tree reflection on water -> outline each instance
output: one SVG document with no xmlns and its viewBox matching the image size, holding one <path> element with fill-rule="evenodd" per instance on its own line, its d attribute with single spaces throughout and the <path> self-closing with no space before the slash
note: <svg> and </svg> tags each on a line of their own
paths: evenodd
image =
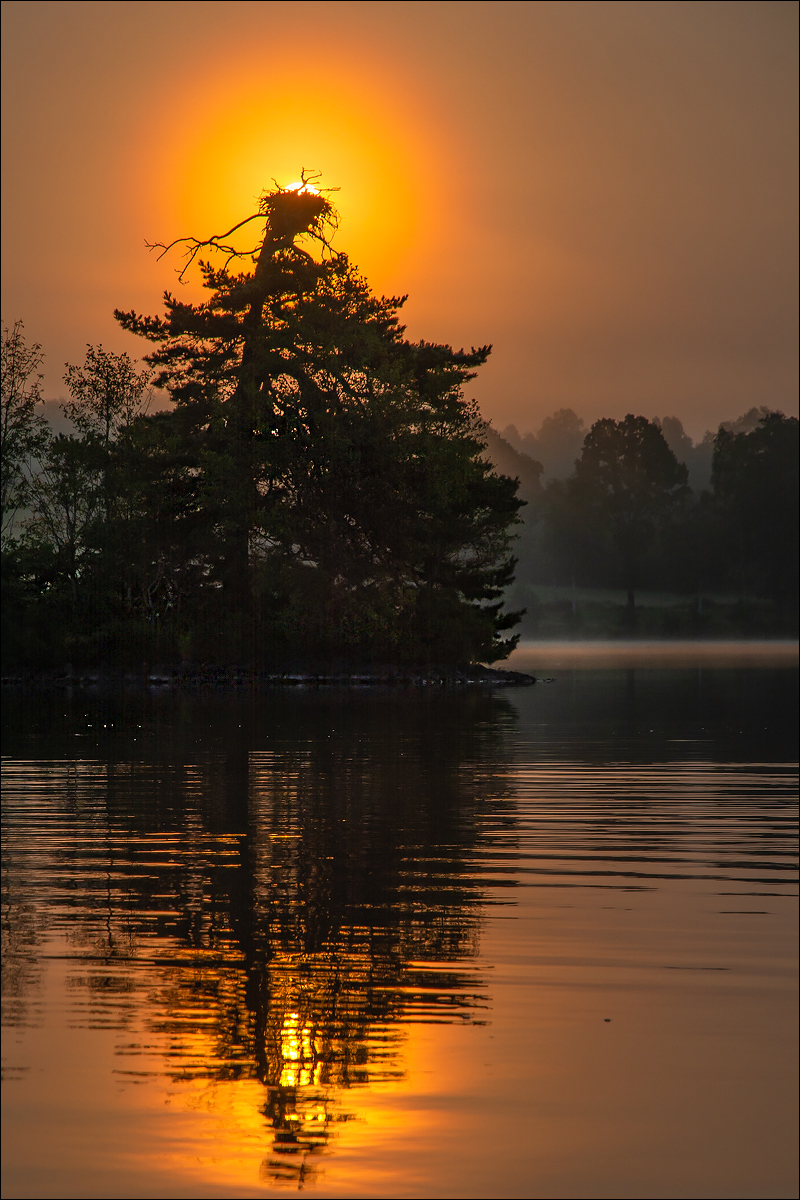
<svg viewBox="0 0 800 1200">
<path fill-rule="evenodd" d="M 176 1081 L 258 1079 L 265 1088 L 263 1110 L 273 1141 L 261 1173 L 268 1181 L 301 1185 L 308 1179 L 313 1155 L 348 1115 L 341 1103 L 347 1088 L 402 1076 L 403 1026 L 412 1021 L 479 1021 L 487 1004 L 476 962 L 492 837 L 513 823 L 503 741 L 514 711 L 500 698 L 482 694 L 407 696 L 373 693 L 238 697 L 110 695 L 41 698 L 33 715 L 40 771 L 32 763 L 18 797 L 12 782 L 7 823 L 9 930 L 26 927 L 28 954 L 60 933 L 68 937 L 77 969 L 68 980 L 80 1024 L 110 1026 L 142 1040 L 118 1041 L 117 1054 L 128 1062 L 156 1049 L 165 1075 Z M 69 761 L 78 740 L 91 742 L 91 754 Z M 146 1072 L 119 1072 L 132 1081 Z"/>
</svg>

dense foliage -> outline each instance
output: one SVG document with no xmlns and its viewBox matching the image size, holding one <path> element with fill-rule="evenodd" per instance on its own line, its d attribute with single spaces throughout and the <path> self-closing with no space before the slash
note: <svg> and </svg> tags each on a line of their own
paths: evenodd
<svg viewBox="0 0 800 1200">
<path fill-rule="evenodd" d="M 796 606 L 798 594 L 798 516 L 800 509 L 798 490 L 798 454 L 800 425 L 797 420 L 772 411 L 761 418 L 756 428 L 749 432 L 733 432 L 721 428 L 715 443 L 712 476 L 720 523 L 728 532 L 728 571 L 740 586 L 770 597 L 787 606 Z"/>
</svg>

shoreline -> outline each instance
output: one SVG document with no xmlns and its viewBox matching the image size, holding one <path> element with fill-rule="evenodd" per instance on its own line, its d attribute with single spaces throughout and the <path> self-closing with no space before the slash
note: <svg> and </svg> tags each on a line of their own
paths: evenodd
<svg viewBox="0 0 800 1200">
<path fill-rule="evenodd" d="M 102 668 L 9 672 L 0 676 L 0 684 L 5 688 L 20 688 L 24 690 L 114 687 L 153 687 L 179 689 L 265 687 L 469 687 L 526 687 L 542 681 L 529 672 L 496 669 L 478 665 L 460 668 L 438 667 L 411 669 L 397 667 L 359 668 L 343 671 L 317 669 L 276 671 L 256 670 L 241 666 L 208 666 L 201 665 L 174 668 L 158 666 L 138 671 L 114 671 Z"/>
</svg>

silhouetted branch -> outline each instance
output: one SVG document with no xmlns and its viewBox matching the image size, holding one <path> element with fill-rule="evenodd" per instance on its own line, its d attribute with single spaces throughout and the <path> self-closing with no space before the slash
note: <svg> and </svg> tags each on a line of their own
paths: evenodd
<svg viewBox="0 0 800 1200">
<path fill-rule="evenodd" d="M 239 222 L 225 232 L 202 240 L 186 237 L 174 239 L 170 244 L 144 242 L 149 251 L 157 249 L 161 251 L 157 257 L 159 261 L 172 249 L 181 244 L 186 246 L 186 261 L 178 276 L 181 282 L 186 272 L 201 251 L 208 248 L 215 249 L 227 255 L 225 266 L 234 258 L 246 257 L 253 254 L 258 250 L 258 246 L 246 251 L 238 251 L 234 248 L 225 244 L 221 241 L 251 222 L 265 217 L 264 212 L 258 212 Z"/>
<path fill-rule="evenodd" d="M 214 249 L 226 255 L 224 270 L 233 259 L 253 256 L 261 249 L 259 245 L 249 250 L 238 250 L 223 241 L 252 221 L 262 219 L 269 221 L 270 217 L 270 203 L 277 194 L 284 194 L 289 191 L 302 192 L 306 189 L 315 194 L 320 194 L 312 182 L 322 177 L 320 172 L 307 171 L 304 167 L 301 172 L 301 187 L 297 189 L 283 189 L 275 182 L 276 192 L 262 195 L 259 206 L 259 211 L 249 216 L 222 233 L 202 240 L 190 237 L 177 238 L 168 244 L 144 242 L 148 250 L 159 250 L 158 261 L 172 249 L 179 245 L 186 246 L 185 261 L 177 276 L 182 283 L 187 271 L 203 249 Z M 319 228 L 306 230 L 310 235 L 318 238 L 330 250 L 329 241 Z M 336 223 L 329 205 L 325 202 L 329 213 L 328 222 L 334 230 Z M 329 188 L 322 191 L 337 191 L 337 188 Z"/>
</svg>

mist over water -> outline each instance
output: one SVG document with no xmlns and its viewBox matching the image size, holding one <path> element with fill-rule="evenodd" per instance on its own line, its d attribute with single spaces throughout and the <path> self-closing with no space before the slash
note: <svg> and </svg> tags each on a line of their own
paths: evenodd
<svg viewBox="0 0 800 1200">
<path fill-rule="evenodd" d="M 4 1000 L 7 1196 L 259 1196 L 310 1186 L 318 1196 L 790 1196 L 795 905 L 796 668 L 740 665 L 750 651 L 668 668 L 620 656 L 581 670 L 569 646 L 517 650 L 518 658 L 555 682 L 513 692 L 287 689 L 255 693 L 150 690 L 10 693 L 4 703 Z"/>
</svg>

